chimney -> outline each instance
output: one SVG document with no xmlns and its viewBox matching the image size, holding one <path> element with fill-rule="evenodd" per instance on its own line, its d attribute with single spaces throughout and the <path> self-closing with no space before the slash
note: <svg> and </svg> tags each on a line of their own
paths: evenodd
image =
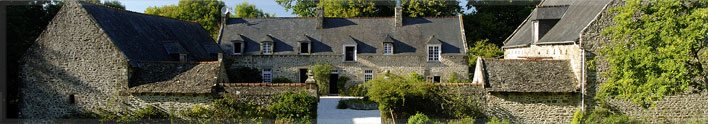
<svg viewBox="0 0 708 124">
<path fill-rule="evenodd" d="M 402 7 L 400 6 L 396 6 L 395 9 L 395 26 L 398 27 L 402 27 L 403 22 L 403 18 L 402 15 L 403 15 L 402 11 Z"/>
<path fill-rule="evenodd" d="M 321 7 L 317 7 L 315 10 L 315 15 L 317 19 L 317 23 L 315 29 L 321 29 L 323 28 L 324 16 L 323 8 Z"/>
</svg>

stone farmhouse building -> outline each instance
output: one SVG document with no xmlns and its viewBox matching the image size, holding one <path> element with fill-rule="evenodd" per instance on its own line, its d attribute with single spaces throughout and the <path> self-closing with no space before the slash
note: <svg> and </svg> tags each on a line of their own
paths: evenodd
<svg viewBox="0 0 708 124">
<path fill-rule="evenodd" d="M 238 67 L 260 68 L 264 82 L 271 82 L 273 78 L 282 77 L 301 83 L 305 81 L 307 69 L 318 63 L 331 63 L 335 68 L 330 77 L 330 93 L 337 93 L 336 84 L 338 76 L 346 76 L 352 79 L 346 86 L 365 82 L 380 74 L 387 72 L 400 75 L 407 75 L 412 72 L 422 75 L 432 82 L 445 82 L 453 72 L 464 78 L 468 73 L 465 36 L 461 16 L 443 17 L 403 17 L 402 8 L 396 7 L 394 17 L 325 18 L 322 9 L 316 9 L 316 17 L 284 17 L 262 18 L 225 18 L 218 42 L 225 54 L 225 59 L 232 59 L 231 69 Z"/>
<path fill-rule="evenodd" d="M 587 76 L 586 71 L 586 51 L 582 46 L 584 33 L 590 26 L 606 9 L 612 0 L 543 0 L 522 23 L 504 42 L 504 54 L 503 58 L 479 58 L 474 71 L 473 83 L 482 84 L 489 93 L 487 104 L 490 110 L 504 110 L 508 113 L 490 112 L 494 115 L 504 118 L 511 118 L 513 122 L 547 123 L 570 123 L 575 111 L 586 107 L 585 88 Z M 535 118 L 539 115 L 543 118 Z"/>
<path fill-rule="evenodd" d="M 83 2 L 67 1 L 22 59 L 23 65 L 20 73 L 22 78 L 22 89 L 21 118 L 56 118 L 79 112 L 90 111 L 99 108 L 107 110 L 132 110 L 145 107 L 151 104 L 166 110 L 172 107 L 179 109 L 185 109 L 195 105 L 204 105 L 211 102 L 212 87 L 216 86 L 217 82 L 227 80 L 221 71 L 221 63 L 219 56 L 221 52 L 216 43 L 198 23 L 184 21 L 168 18 L 132 12 Z"/>
</svg>

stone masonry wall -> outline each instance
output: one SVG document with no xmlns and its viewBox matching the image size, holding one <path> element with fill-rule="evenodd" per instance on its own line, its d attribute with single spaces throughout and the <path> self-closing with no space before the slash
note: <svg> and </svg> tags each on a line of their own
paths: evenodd
<svg viewBox="0 0 708 124">
<path fill-rule="evenodd" d="M 73 2 L 67 2 L 39 37 L 34 45 L 29 48 L 22 61 L 21 72 L 22 81 L 21 118 L 57 118 L 72 112 L 84 110 L 92 110 L 96 107 L 105 107 L 110 100 L 118 94 L 119 88 L 124 87 L 120 82 L 127 82 L 128 61 L 112 43 L 107 35 L 92 20 L 91 16 L 77 4 Z M 72 94 L 74 98 L 75 103 L 70 103 Z"/>
<path fill-rule="evenodd" d="M 339 72 L 339 76 L 346 76 L 352 79 L 346 84 L 348 85 L 364 82 L 364 70 L 374 70 L 374 77 L 384 73 L 387 70 L 394 74 L 407 76 L 411 72 L 415 72 L 421 75 L 428 76 L 441 76 L 441 81 L 445 82 L 449 77 L 452 72 L 456 72 L 460 78 L 466 78 L 468 73 L 467 60 L 467 56 L 459 56 L 441 55 L 441 62 L 427 62 L 425 56 L 405 56 L 367 55 L 357 55 L 357 62 L 343 62 L 342 56 L 334 55 L 310 55 L 306 56 L 302 55 L 254 55 L 250 56 L 230 56 L 233 61 L 231 68 L 242 66 L 260 69 L 265 68 L 272 68 L 273 78 L 282 77 L 288 78 L 299 83 L 299 69 L 306 69 L 314 65 L 319 62 L 324 63 L 330 62 Z"/>
<path fill-rule="evenodd" d="M 294 92 L 304 90 L 309 94 L 313 96 L 318 97 L 317 92 L 317 88 L 316 84 L 296 83 L 284 83 L 280 84 L 276 83 L 222 83 L 218 84 L 224 89 L 219 89 L 221 95 L 226 95 L 234 97 L 238 100 L 249 102 L 264 106 L 267 106 L 271 104 L 276 101 L 275 96 L 283 92 L 291 91 Z"/>
<path fill-rule="evenodd" d="M 580 100 L 579 94 L 575 93 L 487 93 L 486 114 L 491 117 L 495 116 L 499 118 L 507 119 L 513 123 L 571 123 L 575 111 L 579 110 L 580 108 L 579 104 Z"/>
<path fill-rule="evenodd" d="M 606 101 L 609 109 L 619 113 L 626 114 L 633 118 L 640 119 L 646 119 L 646 123 L 683 123 L 694 120 L 708 121 L 708 104 L 704 103 L 708 100 L 708 92 L 702 91 L 698 93 L 693 93 L 689 92 L 670 96 L 666 96 L 662 99 L 657 101 L 655 106 L 647 108 L 643 108 L 636 104 L 632 104 L 629 100 L 609 99 Z M 600 86 L 609 78 L 600 74 L 608 71 L 609 66 L 604 56 L 599 55 L 599 50 L 603 48 L 603 44 L 610 42 L 610 38 L 606 36 L 601 35 L 601 32 L 608 27 L 613 25 L 612 20 L 615 14 L 611 13 L 603 12 L 586 30 L 581 37 L 583 48 L 586 54 L 586 60 L 590 61 L 596 58 L 595 62 L 596 68 L 588 68 L 587 73 L 587 92 L 585 95 L 585 103 L 588 109 L 592 109 L 598 107 L 598 102 L 593 99 L 596 93 L 600 91 Z M 606 8 L 613 8 L 625 4 L 621 1 L 615 0 Z"/>
</svg>

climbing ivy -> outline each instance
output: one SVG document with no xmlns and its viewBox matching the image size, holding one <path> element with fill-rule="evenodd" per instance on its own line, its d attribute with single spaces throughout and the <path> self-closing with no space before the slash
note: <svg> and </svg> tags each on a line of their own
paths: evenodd
<svg viewBox="0 0 708 124">
<path fill-rule="evenodd" d="M 607 82 L 600 86 L 601 91 L 597 94 L 597 98 L 603 100 L 607 98 L 630 99 L 634 104 L 639 104 L 646 108 L 653 105 L 655 100 L 661 99 L 665 95 L 680 93 L 692 87 L 701 89 L 705 89 L 706 73 L 703 66 L 706 61 L 706 40 L 708 25 L 708 1 L 677 1 L 667 0 L 651 1 L 647 3 L 642 3 L 638 0 L 627 0 L 624 6 L 608 9 L 608 12 L 617 14 L 613 21 L 614 25 L 605 29 L 602 34 L 612 39 L 600 49 L 600 55 L 605 56 L 609 66 L 609 70 L 603 74 L 608 76 Z"/>
</svg>

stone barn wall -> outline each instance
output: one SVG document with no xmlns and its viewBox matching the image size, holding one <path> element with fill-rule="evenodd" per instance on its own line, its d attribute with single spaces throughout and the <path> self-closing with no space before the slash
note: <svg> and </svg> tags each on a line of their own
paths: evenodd
<svg viewBox="0 0 708 124">
<path fill-rule="evenodd" d="M 708 104 L 705 103 L 708 101 L 708 92 L 705 91 L 695 92 L 690 91 L 685 93 L 667 96 L 660 100 L 656 100 L 656 106 L 644 108 L 627 100 L 611 99 L 607 99 L 607 104 L 612 111 L 628 115 L 633 118 L 640 119 L 646 119 L 646 123 L 686 123 L 686 121 L 699 120 L 704 122 L 708 121 Z M 585 95 L 585 101 L 588 110 L 598 107 L 598 102 L 593 99 L 596 93 L 600 91 L 599 87 L 607 81 L 608 77 L 600 75 L 610 69 L 605 57 L 598 54 L 603 45 L 610 42 L 610 38 L 601 34 L 605 28 L 613 25 L 612 17 L 616 14 L 604 12 L 583 32 L 581 39 L 584 51 L 586 55 L 586 60 L 590 61 L 596 58 L 595 62 L 596 68 L 587 68 L 587 92 Z M 621 1 L 615 0 L 606 8 L 612 8 L 620 6 L 625 3 Z"/>
<path fill-rule="evenodd" d="M 357 54 L 357 62 L 343 62 L 342 55 L 259 55 L 237 56 L 231 56 L 233 63 L 230 67 L 232 68 L 242 66 L 260 69 L 268 67 L 273 69 L 273 78 L 280 77 L 284 77 L 299 83 L 299 69 L 306 69 L 314 65 L 319 62 L 323 63 L 330 62 L 335 68 L 339 70 L 339 76 L 347 76 L 352 80 L 346 84 L 349 86 L 353 84 L 363 83 L 364 79 L 364 70 L 374 70 L 374 77 L 384 73 L 387 70 L 394 74 L 407 76 L 411 72 L 415 72 L 421 75 L 428 76 L 441 76 L 441 82 L 447 80 L 452 72 L 457 72 L 459 77 L 463 78 L 467 77 L 468 72 L 467 61 L 468 61 L 466 56 L 441 55 L 440 62 L 427 62 L 425 56 L 410 56 L 388 55 L 367 55 Z"/>
<path fill-rule="evenodd" d="M 222 89 L 219 89 L 221 95 L 226 95 L 234 97 L 238 100 L 249 102 L 264 106 L 268 106 L 276 101 L 275 96 L 281 93 L 289 91 L 296 92 L 302 90 L 313 96 L 318 97 L 316 84 L 298 83 L 222 83 L 218 85 L 220 85 Z"/>
<path fill-rule="evenodd" d="M 80 5 L 67 2 L 61 9 L 37 40 L 34 45 L 30 47 L 22 60 L 20 74 L 22 83 L 21 90 L 21 118 L 55 118 L 67 115 L 69 113 L 84 110 L 93 110 L 93 108 L 106 106 L 110 99 L 117 95 L 120 88 L 127 87 L 118 82 L 128 82 L 128 61 L 114 45 L 104 32 Z"/>
</svg>

